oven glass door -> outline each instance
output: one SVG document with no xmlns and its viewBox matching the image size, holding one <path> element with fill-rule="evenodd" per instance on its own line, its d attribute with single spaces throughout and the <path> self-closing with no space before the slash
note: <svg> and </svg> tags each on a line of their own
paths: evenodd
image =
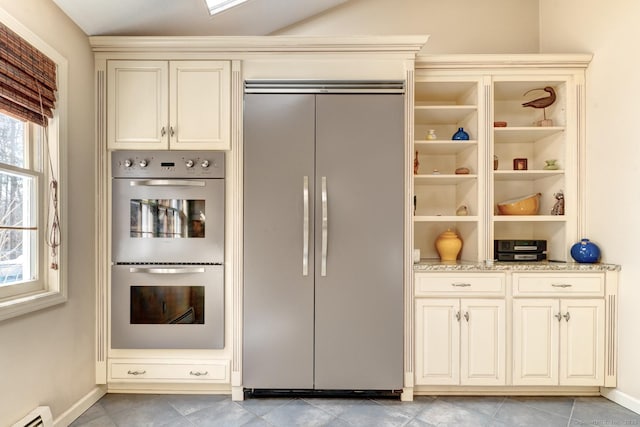
<svg viewBox="0 0 640 427">
<path fill-rule="evenodd" d="M 224 179 L 197 179 L 171 180 L 137 179 L 113 179 L 113 262 L 223 263 L 224 228 Z"/>
<path fill-rule="evenodd" d="M 114 265 L 112 270 L 111 317 L 111 349 L 222 349 L 224 345 L 224 296 L 223 265 L 146 265 L 142 266 L 124 265 Z"/>
</svg>

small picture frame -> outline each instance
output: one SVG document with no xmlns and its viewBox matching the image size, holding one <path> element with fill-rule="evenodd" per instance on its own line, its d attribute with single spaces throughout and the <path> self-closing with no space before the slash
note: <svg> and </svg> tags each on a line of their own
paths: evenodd
<svg viewBox="0 0 640 427">
<path fill-rule="evenodd" d="M 514 158 L 513 161 L 513 170 L 526 170 L 528 169 L 527 160 L 526 158 Z"/>
</svg>

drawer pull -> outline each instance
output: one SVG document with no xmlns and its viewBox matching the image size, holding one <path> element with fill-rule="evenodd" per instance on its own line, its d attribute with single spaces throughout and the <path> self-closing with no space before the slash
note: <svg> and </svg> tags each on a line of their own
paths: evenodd
<svg viewBox="0 0 640 427">
<path fill-rule="evenodd" d="M 572 285 L 570 284 L 561 283 L 557 284 L 555 283 L 550 286 L 554 287 L 565 288 L 572 287 Z"/>
<path fill-rule="evenodd" d="M 570 313 L 568 312 L 563 316 L 567 322 L 570 320 Z"/>
<path fill-rule="evenodd" d="M 208 371 L 203 372 L 195 371 L 190 371 L 189 374 L 193 376 L 199 377 L 200 376 L 204 376 L 208 375 Z"/>
<path fill-rule="evenodd" d="M 142 375 L 146 374 L 146 370 L 138 371 L 134 371 L 128 370 L 127 374 L 132 375 Z"/>
<path fill-rule="evenodd" d="M 472 285 L 469 283 L 463 283 L 457 282 L 459 283 L 452 283 L 451 285 L 455 287 L 469 287 Z"/>
</svg>

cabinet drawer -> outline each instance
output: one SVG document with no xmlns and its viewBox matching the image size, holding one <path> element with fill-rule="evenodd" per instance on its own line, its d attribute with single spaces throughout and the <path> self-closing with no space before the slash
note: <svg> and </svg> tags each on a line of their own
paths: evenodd
<svg viewBox="0 0 640 427">
<path fill-rule="evenodd" d="M 529 274 L 523 273 L 513 273 L 513 296 L 533 296 L 537 297 L 550 296 L 567 296 L 574 297 L 578 296 L 593 297 L 600 297 L 604 296 L 605 284 L 605 279 L 603 274 L 548 273 Z"/>
<path fill-rule="evenodd" d="M 181 382 L 190 381 L 216 383 L 229 383 L 229 361 L 224 360 L 218 361 L 209 361 L 202 363 L 190 363 L 183 361 L 174 363 L 164 360 L 165 361 L 151 362 L 143 361 L 142 363 L 113 361 L 110 364 L 110 378 L 114 381 L 170 382 Z"/>
<path fill-rule="evenodd" d="M 415 296 L 458 296 L 462 295 L 467 296 L 494 296 L 499 297 L 505 295 L 505 275 L 501 273 L 457 273 L 453 274 L 445 273 L 415 273 Z"/>
</svg>

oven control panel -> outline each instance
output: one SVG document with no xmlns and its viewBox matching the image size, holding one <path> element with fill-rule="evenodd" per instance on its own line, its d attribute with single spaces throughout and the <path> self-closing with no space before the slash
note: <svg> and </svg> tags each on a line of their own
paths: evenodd
<svg viewBox="0 0 640 427">
<path fill-rule="evenodd" d="M 224 178 L 224 152 L 216 151 L 130 151 L 112 151 L 112 178 Z"/>
</svg>

